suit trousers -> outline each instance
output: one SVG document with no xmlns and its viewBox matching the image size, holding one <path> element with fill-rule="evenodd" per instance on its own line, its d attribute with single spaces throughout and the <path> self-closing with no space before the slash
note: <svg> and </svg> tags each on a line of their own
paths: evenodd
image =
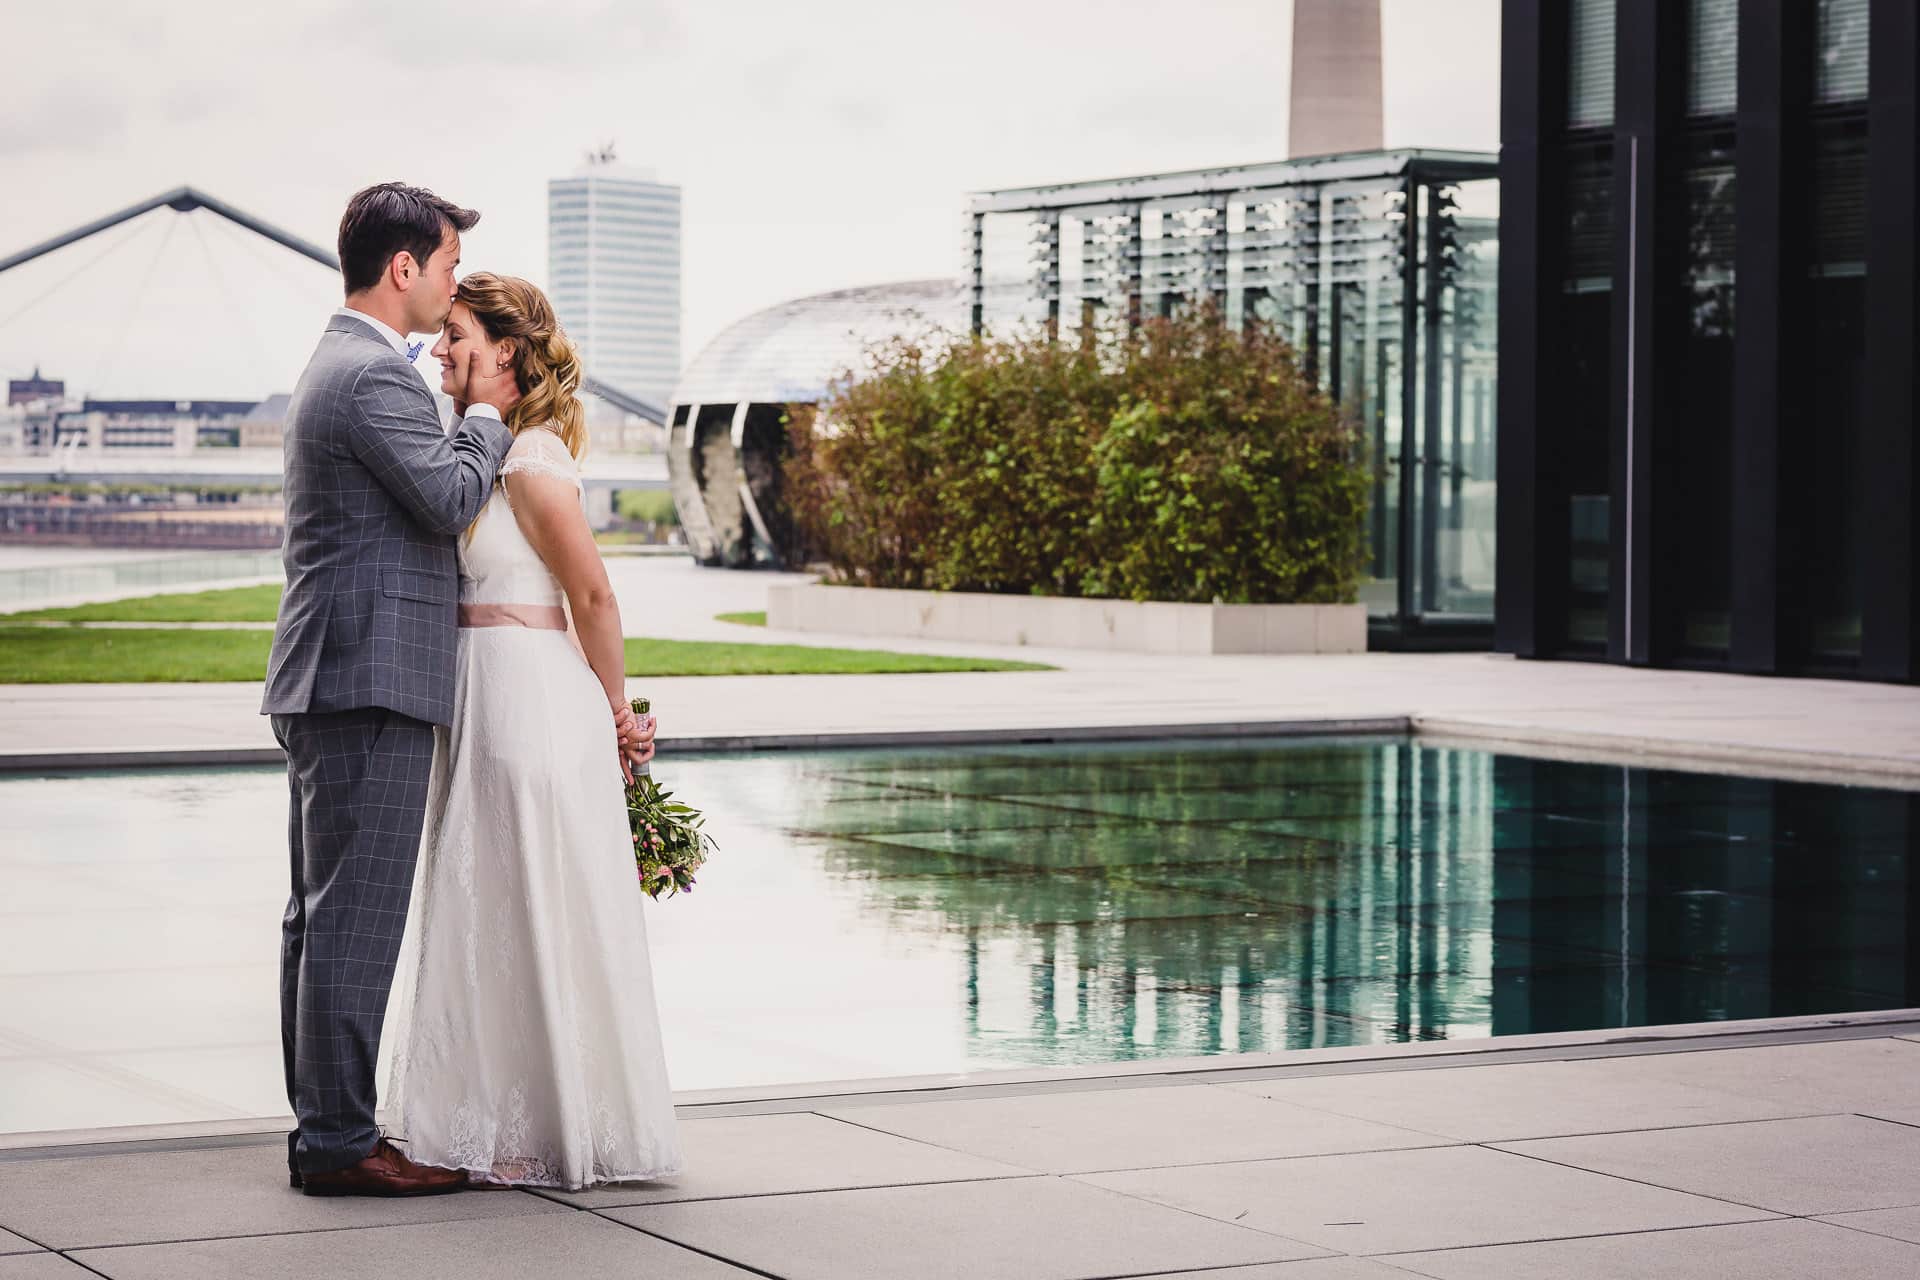
<svg viewBox="0 0 1920 1280">
<path fill-rule="evenodd" d="M 283 923 L 281 970 L 282 1041 L 287 1093 L 298 1127 L 289 1134 L 289 1166 L 301 1172 L 322 1172 L 355 1164 L 377 1146 L 375 1074 L 381 1033 L 409 906 L 425 814 L 434 749 L 433 726 L 382 707 L 334 712 L 273 715 L 272 727 L 287 756 L 291 798 L 289 828 L 291 892 Z"/>
</svg>

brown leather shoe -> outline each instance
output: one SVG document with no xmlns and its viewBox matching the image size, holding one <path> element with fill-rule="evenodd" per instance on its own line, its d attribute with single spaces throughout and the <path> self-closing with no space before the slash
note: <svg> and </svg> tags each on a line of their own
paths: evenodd
<svg viewBox="0 0 1920 1280">
<path fill-rule="evenodd" d="M 293 1175 L 292 1182 L 308 1196 L 357 1196 L 402 1197 L 442 1194 L 463 1190 L 468 1184 L 466 1172 L 415 1163 L 384 1138 L 369 1155 L 357 1163 L 338 1170 Z"/>
</svg>

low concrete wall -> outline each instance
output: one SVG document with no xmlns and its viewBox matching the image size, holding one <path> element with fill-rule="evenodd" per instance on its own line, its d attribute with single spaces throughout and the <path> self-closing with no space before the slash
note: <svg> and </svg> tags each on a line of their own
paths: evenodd
<svg viewBox="0 0 1920 1280">
<path fill-rule="evenodd" d="M 1365 605 L 1219 605 L 881 589 L 802 583 L 769 587 L 768 624 L 770 629 L 866 636 L 892 636 L 1051 648 L 1078 648 L 1167 654 L 1358 653 L 1367 649 L 1367 618 Z"/>
</svg>

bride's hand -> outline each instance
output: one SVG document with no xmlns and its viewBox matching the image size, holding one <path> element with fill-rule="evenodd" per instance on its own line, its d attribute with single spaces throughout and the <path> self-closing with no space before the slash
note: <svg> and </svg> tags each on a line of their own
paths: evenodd
<svg viewBox="0 0 1920 1280">
<path fill-rule="evenodd" d="M 631 707 L 625 703 L 613 705 L 612 712 L 616 734 L 616 750 L 627 785 L 632 785 L 634 778 L 633 769 L 628 757 L 630 741 L 637 730 L 637 718 Z"/>
<path fill-rule="evenodd" d="M 622 703 L 612 707 L 615 725 L 617 742 L 616 748 L 627 783 L 631 785 L 634 778 L 634 769 L 649 762 L 653 757 L 655 749 L 653 740 L 656 732 L 656 721 L 653 715 L 638 717 L 628 704 Z"/>
</svg>

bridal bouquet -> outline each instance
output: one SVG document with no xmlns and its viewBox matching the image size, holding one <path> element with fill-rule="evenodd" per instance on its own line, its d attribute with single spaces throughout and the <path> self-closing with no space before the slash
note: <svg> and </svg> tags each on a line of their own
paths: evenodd
<svg viewBox="0 0 1920 1280">
<path fill-rule="evenodd" d="M 672 799 L 672 793 L 661 788 L 643 766 L 625 792 L 638 876 L 644 890 L 655 899 L 692 889 L 696 873 L 716 844 L 703 830 L 704 817 L 698 810 Z M 637 716 L 646 716 L 651 709 L 648 698 L 633 699 L 631 706 Z"/>
</svg>

